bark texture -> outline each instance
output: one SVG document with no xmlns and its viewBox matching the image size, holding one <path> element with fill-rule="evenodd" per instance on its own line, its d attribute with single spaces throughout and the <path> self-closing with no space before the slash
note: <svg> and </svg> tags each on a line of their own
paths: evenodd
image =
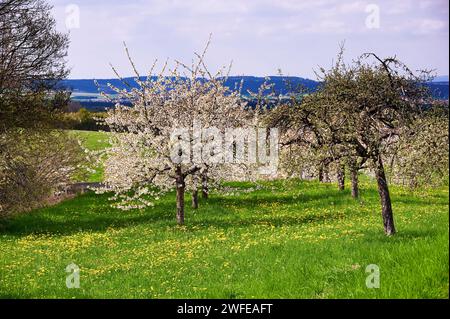
<svg viewBox="0 0 450 319">
<path fill-rule="evenodd" d="M 341 165 L 343 166 L 339 166 L 337 174 L 338 189 L 342 191 L 345 189 L 345 166 Z"/>
<path fill-rule="evenodd" d="M 196 189 L 194 189 L 192 193 L 192 207 L 193 209 L 197 209 L 198 207 L 198 190 Z"/>
<path fill-rule="evenodd" d="M 323 182 L 324 180 L 324 173 L 323 168 L 324 167 L 320 166 L 318 172 L 318 180 L 319 182 Z"/>
<path fill-rule="evenodd" d="M 358 171 L 355 166 L 353 166 L 350 168 L 351 172 L 351 195 L 353 198 L 357 198 L 359 197 L 359 193 L 358 176 Z"/>
<path fill-rule="evenodd" d="M 208 181 L 207 172 L 203 172 L 202 175 L 202 198 L 207 199 L 209 194 L 208 183 Z"/>
<path fill-rule="evenodd" d="M 178 226 L 179 225 L 183 225 L 184 223 L 184 203 L 185 183 L 185 179 L 182 173 L 181 168 L 182 167 L 177 167 L 176 172 L 176 197 L 177 215 L 176 217 Z"/>
<path fill-rule="evenodd" d="M 390 195 L 384 168 L 382 160 L 380 156 L 376 160 L 376 166 L 375 171 L 378 188 L 382 209 L 382 215 L 385 234 L 389 236 L 395 234 L 396 230 L 395 230 L 393 214 Z"/>
</svg>

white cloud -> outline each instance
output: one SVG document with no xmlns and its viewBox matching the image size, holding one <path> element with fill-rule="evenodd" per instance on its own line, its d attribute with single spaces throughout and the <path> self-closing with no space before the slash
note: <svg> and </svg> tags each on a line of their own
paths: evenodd
<svg viewBox="0 0 450 319">
<path fill-rule="evenodd" d="M 424 33 L 429 33 L 434 31 L 438 31 L 444 29 L 448 24 L 449 23 L 441 20 L 431 19 L 424 19 L 418 22 L 419 32 Z"/>
<path fill-rule="evenodd" d="M 396 1 L 389 1 L 384 3 L 383 10 L 387 10 L 385 12 L 388 14 L 392 15 L 396 15 L 407 14 L 413 7 L 413 1 L 415 0 L 398 0 Z"/>
<path fill-rule="evenodd" d="M 236 62 L 235 73 L 260 74 L 274 73 L 279 66 L 291 74 L 312 75 L 311 67 L 331 61 L 341 41 L 346 40 L 350 54 L 357 55 L 369 49 L 373 51 L 393 53 L 401 52 L 417 64 L 436 62 L 435 68 L 448 68 L 448 16 L 448 0 L 402 0 L 398 1 L 378 0 L 174 0 L 137 0 L 133 1 L 101 0 L 94 2 L 86 0 L 53 0 L 59 29 L 64 30 L 65 6 L 71 3 L 79 4 L 81 17 L 81 28 L 72 30 L 69 60 L 73 68 L 72 77 L 112 76 L 108 66 L 109 60 L 127 72 L 128 68 L 121 44 L 122 40 L 127 42 L 139 65 L 144 68 L 156 57 L 163 59 L 169 57 L 190 61 L 192 51 L 201 49 L 210 33 L 214 33 L 209 62 L 219 66 L 233 58 Z M 365 27 L 366 5 L 374 3 L 380 6 L 381 20 L 380 29 L 372 30 Z M 431 60 L 419 53 L 424 46 L 440 55 Z"/>
</svg>

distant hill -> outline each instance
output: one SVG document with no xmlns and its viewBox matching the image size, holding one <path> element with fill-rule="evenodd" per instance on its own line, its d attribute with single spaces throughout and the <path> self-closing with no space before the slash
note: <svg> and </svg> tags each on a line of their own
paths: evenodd
<svg viewBox="0 0 450 319">
<path fill-rule="evenodd" d="M 98 89 L 93 79 L 68 79 L 60 82 L 60 86 L 72 90 L 72 99 L 78 102 L 84 107 L 91 109 L 104 109 L 104 107 L 111 106 L 111 103 L 100 98 L 99 91 L 111 94 L 116 93 L 108 87 L 108 83 L 120 89 L 128 88 L 118 79 L 101 79 L 97 80 L 99 87 Z M 270 83 L 274 84 L 274 89 L 277 94 L 287 94 L 296 91 L 297 93 L 300 87 L 310 92 L 315 91 L 321 82 L 299 77 L 275 76 L 270 76 Z M 259 88 L 265 81 L 265 77 L 245 76 L 230 76 L 224 84 L 232 90 L 239 88 L 243 80 L 242 93 L 246 95 L 248 91 L 257 92 Z M 448 77 L 437 77 L 434 81 L 427 84 L 432 94 L 436 99 L 449 100 L 449 84 Z M 123 79 L 132 87 L 138 88 L 138 85 L 132 77 Z M 142 80 L 146 80 L 143 76 Z M 441 81 L 446 79 L 448 81 Z"/>
<path fill-rule="evenodd" d="M 300 86 L 310 90 L 315 90 L 319 83 L 312 80 L 299 77 L 271 76 L 269 82 L 274 84 L 274 88 L 277 93 L 282 94 L 289 93 L 289 87 L 296 88 Z M 224 84 L 232 90 L 239 87 L 242 80 L 243 84 L 242 92 L 245 94 L 249 90 L 253 92 L 257 92 L 259 87 L 264 83 L 265 79 L 264 77 L 245 76 L 230 76 Z M 99 91 L 93 80 L 83 79 L 69 79 L 61 81 L 60 86 L 70 88 L 75 93 L 90 93 L 95 94 L 99 92 Z M 111 94 L 115 92 L 106 85 L 109 83 L 118 88 L 123 89 L 128 88 L 118 79 L 99 79 L 97 81 L 99 85 L 100 91 Z M 136 88 L 139 86 L 132 77 L 123 79 L 132 86 Z M 140 79 L 145 81 L 145 76 Z"/>
<path fill-rule="evenodd" d="M 447 75 L 443 76 L 438 76 L 433 79 L 433 82 L 449 82 L 449 76 Z"/>
<path fill-rule="evenodd" d="M 448 100 L 449 98 L 449 81 L 443 81 L 437 82 L 438 81 L 434 82 L 428 83 L 428 86 L 430 90 L 433 97 L 437 99 L 444 100 Z"/>
</svg>

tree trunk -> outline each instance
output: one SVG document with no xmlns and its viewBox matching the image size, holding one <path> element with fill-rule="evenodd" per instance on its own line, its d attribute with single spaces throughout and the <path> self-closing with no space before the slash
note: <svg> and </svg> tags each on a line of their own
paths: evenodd
<svg viewBox="0 0 450 319">
<path fill-rule="evenodd" d="M 198 207 L 198 176 L 195 172 L 192 176 L 193 187 L 192 196 L 192 207 L 193 209 L 197 209 Z"/>
<path fill-rule="evenodd" d="M 194 189 L 192 193 L 192 207 L 193 209 L 197 209 L 198 207 L 198 190 L 196 189 Z"/>
<path fill-rule="evenodd" d="M 338 168 L 337 176 L 338 188 L 341 192 L 342 191 L 345 189 L 345 166 L 343 165 L 339 165 Z"/>
<path fill-rule="evenodd" d="M 350 169 L 351 171 L 351 196 L 354 198 L 358 198 L 359 196 L 358 176 L 358 171 L 356 167 L 356 165 L 351 165 Z"/>
<path fill-rule="evenodd" d="M 176 218 L 177 220 L 177 224 L 179 225 L 183 225 L 184 223 L 184 200 L 185 186 L 185 182 L 184 177 L 181 170 L 181 167 L 177 167 L 176 172 L 176 196 L 177 214 Z"/>
<path fill-rule="evenodd" d="M 209 191 L 208 186 L 208 182 L 207 171 L 206 171 L 202 173 L 202 198 L 207 199 L 208 199 Z"/>
<path fill-rule="evenodd" d="M 324 178 L 324 174 L 322 165 L 321 164 L 318 170 L 318 178 L 319 182 L 323 182 Z"/>
<path fill-rule="evenodd" d="M 323 181 L 326 183 L 330 183 L 331 181 L 329 175 L 329 166 L 327 163 L 325 166 L 324 164 L 323 173 Z"/>
<path fill-rule="evenodd" d="M 385 233 L 389 236 L 395 234 L 396 230 L 395 229 L 391 201 L 387 181 L 381 156 L 376 159 L 376 167 L 375 172 L 378 185 L 378 189 L 382 208 L 382 215 Z"/>
</svg>

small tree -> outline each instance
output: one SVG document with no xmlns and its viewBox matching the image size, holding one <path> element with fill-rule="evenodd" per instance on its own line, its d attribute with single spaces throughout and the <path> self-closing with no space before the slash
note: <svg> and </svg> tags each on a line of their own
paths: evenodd
<svg viewBox="0 0 450 319">
<path fill-rule="evenodd" d="M 129 85 L 127 89 L 122 90 L 112 87 L 122 98 L 132 102 L 132 107 L 117 104 L 114 109 L 109 110 L 105 121 L 112 133 L 112 147 L 108 150 L 105 173 L 105 188 L 98 191 L 115 191 L 114 199 L 118 200 L 118 207 L 124 209 L 140 208 L 153 205 L 155 200 L 165 192 L 176 189 L 177 224 L 184 224 L 184 197 L 186 188 L 193 188 L 195 200 L 193 207 L 197 206 L 196 198 L 198 175 L 215 173 L 222 164 L 221 158 L 223 153 L 212 133 L 199 130 L 204 125 L 223 133 L 226 127 L 238 127 L 245 126 L 244 103 L 237 92 L 231 92 L 224 84 L 226 77 L 222 69 L 213 76 L 206 67 L 204 61 L 207 45 L 202 55 L 196 54 L 196 61 L 191 67 L 177 61 L 174 69 L 169 70 L 166 63 L 157 76 L 150 76 L 143 80 L 137 71 L 126 48 L 127 54 L 136 75 L 135 81 L 140 87 L 136 89 Z M 156 61 L 150 72 L 152 75 Z"/>
<path fill-rule="evenodd" d="M 347 66 L 339 58 L 337 64 L 329 71 L 322 70 L 324 83 L 321 93 L 330 98 L 337 107 L 333 116 L 341 118 L 340 130 L 331 146 L 344 146 L 348 153 L 371 162 L 374 171 L 380 197 L 384 228 L 386 235 L 392 235 L 396 232 L 394 221 L 391 201 L 385 169 L 384 160 L 393 144 L 410 129 L 415 119 L 429 99 L 429 95 L 423 83 L 429 79 L 427 71 L 416 76 L 407 67 L 395 58 L 381 59 L 373 53 L 363 55 L 353 66 Z M 369 63 L 366 59 L 375 58 L 375 63 Z"/>
</svg>

